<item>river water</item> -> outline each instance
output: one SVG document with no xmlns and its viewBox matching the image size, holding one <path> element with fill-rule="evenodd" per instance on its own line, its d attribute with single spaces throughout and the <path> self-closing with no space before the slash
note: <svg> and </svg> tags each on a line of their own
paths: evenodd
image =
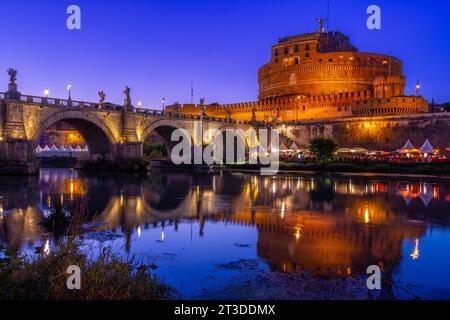
<svg viewBox="0 0 450 320">
<path fill-rule="evenodd" d="M 397 290 L 396 295 L 401 298 L 450 298 L 450 180 L 424 177 L 366 177 L 322 174 L 285 175 L 273 177 L 263 177 L 249 174 L 225 173 L 218 175 L 179 173 L 153 173 L 146 175 L 81 172 L 70 169 L 42 169 L 38 177 L 0 177 L 0 243 L 7 243 L 24 252 L 33 253 L 39 246 L 49 251 L 67 230 L 47 228 L 43 222 L 51 213 L 52 208 L 60 206 L 83 214 L 83 231 L 82 240 L 92 251 L 109 246 L 125 257 L 135 255 L 145 262 L 156 266 L 154 273 L 162 280 L 177 289 L 183 298 L 205 297 L 201 293 L 224 287 L 241 273 L 256 270 L 273 273 L 295 273 L 302 270 L 325 281 L 358 276 L 365 277 L 368 265 L 382 265 L 391 279 L 408 290 Z"/>
</svg>

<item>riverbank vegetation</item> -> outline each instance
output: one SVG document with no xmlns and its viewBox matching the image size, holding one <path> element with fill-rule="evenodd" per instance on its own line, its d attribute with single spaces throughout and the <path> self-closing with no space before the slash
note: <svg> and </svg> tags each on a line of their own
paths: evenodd
<svg viewBox="0 0 450 320">
<path fill-rule="evenodd" d="M 167 151 L 165 146 L 161 144 L 153 144 L 145 142 L 143 145 L 143 159 L 149 160 L 156 159 L 160 159 L 166 156 L 167 156 Z"/>
<path fill-rule="evenodd" d="M 317 162 L 323 165 L 331 163 L 335 161 L 336 157 L 336 153 L 338 146 L 335 141 L 331 139 L 320 138 L 316 138 L 311 141 L 310 148 L 310 152 L 314 155 Z"/>
<path fill-rule="evenodd" d="M 105 248 L 94 258 L 88 258 L 88 255 L 79 249 L 81 244 L 74 240 L 70 240 L 59 244 L 50 252 L 43 252 L 34 256 L 30 256 L 16 252 L 9 248 L 0 248 L 0 300 L 154 300 L 169 299 L 173 297 L 175 293 L 173 289 L 157 280 L 150 272 L 150 267 L 137 262 L 135 258 L 125 260 L 112 252 L 110 248 Z M 67 286 L 67 280 L 69 276 L 66 269 L 72 265 L 79 266 L 81 271 L 81 290 L 69 290 Z"/>
</svg>

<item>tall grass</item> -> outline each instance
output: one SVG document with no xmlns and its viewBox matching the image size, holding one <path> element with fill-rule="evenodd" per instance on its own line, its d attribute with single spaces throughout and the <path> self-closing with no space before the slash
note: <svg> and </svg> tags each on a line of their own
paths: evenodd
<svg viewBox="0 0 450 320">
<path fill-rule="evenodd" d="M 125 260 L 112 252 L 109 248 L 103 249 L 96 258 L 88 258 L 87 254 L 81 251 L 79 242 L 73 239 L 64 242 L 60 242 L 57 247 L 48 254 L 41 254 L 33 257 L 17 253 L 5 248 L 2 249 L 4 258 L 0 260 L 0 300 L 154 300 L 169 299 L 175 297 L 175 291 L 168 286 L 161 283 L 150 273 L 149 268 L 142 264 L 137 264 L 135 257 Z M 81 290 L 68 290 L 67 285 L 68 274 L 66 269 L 71 265 L 78 265 L 81 270 Z"/>
<path fill-rule="evenodd" d="M 80 226 L 90 219 L 87 208 L 88 202 L 85 197 L 78 205 L 70 209 L 56 201 L 49 215 L 41 221 L 40 225 L 56 239 L 60 239 L 50 253 L 42 251 L 36 255 L 27 255 L 16 251 L 11 247 L 0 247 L 0 300 L 130 300 L 154 300 L 169 299 L 175 297 L 175 290 L 162 283 L 150 272 L 151 268 L 136 260 L 135 256 L 126 259 L 113 252 L 111 248 L 106 248 L 96 255 L 89 255 L 89 250 L 81 249 L 83 244 L 79 239 L 81 232 Z M 67 285 L 68 276 L 67 269 L 71 264 L 79 267 L 81 271 L 81 290 L 68 290 Z"/>
</svg>

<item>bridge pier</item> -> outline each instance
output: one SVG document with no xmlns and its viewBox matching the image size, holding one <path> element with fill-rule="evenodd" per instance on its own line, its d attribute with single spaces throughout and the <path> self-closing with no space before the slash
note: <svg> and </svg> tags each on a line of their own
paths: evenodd
<svg viewBox="0 0 450 320">
<path fill-rule="evenodd" d="M 39 169 L 38 163 L 31 158 L 29 154 L 29 141 L 22 139 L 9 139 L 6 141 L 0 141 L 0 174 L 34 174 L 38 173 Z"/>
<path fill-rule="evenodd" d="M 124 143 L 120 143 L 116 145 L 117 150 L 116 159 L 119 160 L 141 159 L 143 154 L 143 143 L 141 142 L 128 142 Z"/>
</svg>

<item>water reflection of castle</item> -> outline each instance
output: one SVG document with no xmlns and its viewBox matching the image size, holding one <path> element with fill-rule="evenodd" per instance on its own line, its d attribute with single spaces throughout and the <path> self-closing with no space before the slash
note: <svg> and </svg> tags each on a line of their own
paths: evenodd
<svg viewBox="0 0 450 320">
<path fill-rule="evenodd" d="M 201 234 L 207 236 L 206 221 L 224 221 L 235 224 L 256 226 L 258 232 L 258 255 L 265 260 L 275 269 L 285 271 L 305 268 L 321 275 L 360 273 L 370 264 L 395 265 L 402 257 L 402 245 L 405 239 L 418 239 L 425 233 L 427 220 L 450 224 L 450 218 L 444 214 L 450 211 L 448 183 L 425 183 L 420 180 L 401 182 L 391 180 L 319 176 L 263 178 L 240 175 L 231 175 L 204 177 L 180 174 L 156 175 L 146 178 L 135 176 L 84 176 L 75 171 L 57 170 L 43 171 L 39 177 L 25 177 L 18 181 L 3 181 L 0 185 L 0 240 L 11 243 L 19 248 L 25 245 L 32 247 L 47 237 L 38 223 L 56 202 L 68 207 L 87 206 L 88 220 L 93 229 L 109 229 L 125 236 L 125 246 L 129 248 L 131 236 L 142 232 L 142 228 L 177 228 L 178 224 L 186 220 L 199 221 Z"/>
</svg>

